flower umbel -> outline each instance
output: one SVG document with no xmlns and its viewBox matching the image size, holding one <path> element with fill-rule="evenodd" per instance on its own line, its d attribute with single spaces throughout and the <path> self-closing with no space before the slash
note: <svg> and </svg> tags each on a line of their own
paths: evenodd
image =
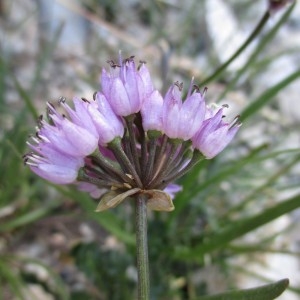
<svg viewBox="0 0 300 300">
<path fill-rule="evenodd" d="M 37 133 L 28 144 L 31 152 L 24 156 L 25 163 L 38 175 L 47 180 L 56 184 L 75 184 L 79 189 L 90 193 L 92 197 L 101 197 L 97 212 L 116 206 L 127 198 L 137 194 L 142 194 L 146 197 L 148 207 L 153 210 L 170 211 L 174 209 L 172 198 L 182 188 L 174 184 L 174 181 L 190 170 L 199 160 L 213 158 L 229 144 L 238 130 L 240 124 L 237 117 L 231 124 L 223 120 L 224 107 L 213 109 L 205 104 L 203 92 L 191 82 L 186 98 L 182 100 L 182 84 L 177 82 L 172 85 L 164 97 L 154 89 L 149 72 L 143 61 L 136 68 L 133 56 L 124 60 L 120 59 L 119 64 L 108 60 L 110 71 L 103 70 L 101 79 L 102 91 L 95 93 L 92 100 L 73 98 L 73 109 L 61 98 L 57 103 L 65 110 L 66 114 L 60 114 L 54 104 L 48 103 L 47 121 L 41 116 L 38 121 Z"/>
</svg>

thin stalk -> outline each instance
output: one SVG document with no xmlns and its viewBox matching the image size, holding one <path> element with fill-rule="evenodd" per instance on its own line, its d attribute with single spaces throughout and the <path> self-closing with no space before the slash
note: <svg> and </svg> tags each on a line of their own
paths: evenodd
<svg viewBox="0 0 300 300">
<path fill-rule="evenodd" d="M 154 165 L 152 169 L 152 172 L 150 177 L 152 178 L 157 175 L 159 168 L 160 170 L 162 159 L 163 161 L 164 154 L 166 150 L 168 143 L 168 137 L 165 135 L 163 135 L 162 140 L 161 146 L 156 148 L 159 148 L 159 151 L 156 150 L 154 161 L 155 161 Z"/>
<path fill-rule="evenodd" d="M 191 160 L 186 167 L 176 173 L 166 177 L 163 182 L 167 182 L 174 181 L 184 175 L 198 163 L 203 159 L 203 156 L 200 151 L 195 151 Z M 162 189 L 166 187 L 166 183 L 164 183 L 158 187 L 160 188 L 158 189 Z"/>
<path fill-rule="evenodd" d="M 144 176 L 143 181 L 144 179 L 144 183 L 148 183 L 150 175 L 152 172 L 154 164 L 156 151 L 157 147 L 157 138 L 151 138 L 149 144 L 149 155 L 148 155 L 146 167 L 143 173 Z M 146 160 L 147 159 L 143 160 L 146 161 Z"/>
<path fill-rule="evenodd" d="M 109 147 L 113 152 L 116 158 L 120 164 L 124 169 L 125 172 L 129 172 L 129 175 L 132 176 L 138 186 L 138 187 L 142 188 L 143 186 L 140 179 L 139 175 L 138 175 L 134 166 L 129 159 L 123 149 L 121 143 L 121 139 L 116 137 L 113 141 L 108 144 Z"/>
<path fill-rule="evenodd" d="M 129 138 L 132 156 L 133 156 L 133 162 L 138 174 L 140 175 L 141 174 L 141 170 L 138 152 L 136 146 L 137 144 L 134 125 L 134 117 L 132 116 L 128 116 L 130 117 L 125 118 L 129 134 Z"/>
<path fill-rule="evenodd" d="M 138 300 L 149 300 L 150 283 L 149 280 L 149 268 L 148 253 L 147 230 L 147 205 L 146 207 L 147 196 L 139 193 L 136 197 L 136 208 L 135 212 L 136 232 L 136 250 L 137 260 L 138 282 Z"/>
<path fill-rule="evenodd" d="M 225 69 L 241 54 L 254 39 L 261 31 L 268 20 L 270 16 L 269 10 L 268 12 L 267 10 L 259 22 L 250 35 L 246 40 L 229 59 L 225 62 L 212 74 L 208 77 L 204 79 L 201 83 L 202 86 L 218 78 Z"/>
<path fill-rule="evenodd" d="M 233 79 L 227 84 L 225 89 L 219 97 L 217 102 L 222 99 L 224 98 L 228 91 L 229 91 L 233 88 L 244 73 L 249 69 L 251 65 L 253 65 L 257 57 L 263 53 L 263 50 L 269 43 L 274 37 L 275 35 L 282 25 L 288 18 L 293 10 L 296 3 L 296 1 L 287 11 L 283 16 L 275 25 L 265 36 L 259 43 L 255 50 L 252 53 L 243 67 L 239 70 L 237 72 Z"/>
</svg>

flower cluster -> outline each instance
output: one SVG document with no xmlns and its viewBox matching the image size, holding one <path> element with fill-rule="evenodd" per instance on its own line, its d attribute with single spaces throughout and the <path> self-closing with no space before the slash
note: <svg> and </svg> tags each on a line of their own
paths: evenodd
<svg viewBox="0 0 300 300">
<path fill-rule="evenodd" d="M 101 80 L 102 91 L 96 92 L 92 100 L 73 98 L 73 109 L 61 98 L 58 104 L 66 113 L 59 113 L 57 107 L 50 103 L 47 104 L 47 120 L 41 116 L 38 121 L 37 131 L 28 144 L 31 152 L 24 156 L 25 163 L 39 176 L 56 184 L 75 184 L 81 190 L 88 192 L 94 197 L 101 199 L 96 211 L 101 211 L 117 205 L 126 198 L 139 193 L 147 195 L 148 199 L 147 204 L 150 209 L 168 211 L 174 209 L 172 198 L 181 188 L 173 182 L 188 171 L 200 160 L 213 158 L 227 146 L 237 132 L 240 125 L 237 118 L 231 123 L 224 122 L 223 116 L 224 107 L 206 105 L 204 99 L 205 89 L 202 93 L 197 85 L 191 83 L 184 101 L 182 101 L 183 84 L 176 82 L 171 86 L 164 97 L 154 88 L 145 62 L 141 62 L 137 68 L 133 57 L 123 60 L 120 56 L 119 64 L 109 60 L 110 71 L 103 69 Z"/>
</svg>

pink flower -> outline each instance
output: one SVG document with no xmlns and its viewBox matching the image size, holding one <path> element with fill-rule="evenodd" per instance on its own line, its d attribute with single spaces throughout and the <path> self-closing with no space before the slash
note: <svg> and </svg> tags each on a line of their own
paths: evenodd
<svg viewBox="0 0 300 300">
<path fill-rule="evenodd" d="M 122 60 L 120 55 L 120 63 L 119 65 L 110 60 L 111 72 L 109 73 L 103 68 L 101 82 L 104 95 L 107 98 L 115 113 L 120 116 L 128 116 L 133 114 L 139 112 L 146 97 L 152 92 L 153 88 L 152 82 L 148 70 L 143 63 L 140 70 L 136 70 L 135 63 L 132 56 L 128 59 Z"/>
<path fill-rule="evenodd" d="M 143 127 L 145 131 L 152 130 L 163 131 L 162 115 L 163 103 L 163 99 L 160 93 L 156 90 L 155 90 L 146 98 L 141 109 L 142 119 L 143 123 Z"/>
<path fill-rule="evenodd" d="M 222 121 L 223 113 L 222 107 L 215 115 L 208 119 L 203 122 L 203 124 L 197 133 L 193 136 L 192 140 L 194 148 L 198 149 L 207 159 L 211 159 L 222 151 L 230 142 L 233 138 L 237 132 L 240 124 L 235 120 L 233 124 L 226 123 Z"/>
<path fill-rule="evenodd" d="M 181 91 L 182 87 L 177 84 L 172 85 L 168 91 L 164 99 L 162 116 L 163 114 L 163 130 L 165 134 L 171 138 L 176 139 L 181 139 L 185 141 L 190 139 L 199 129 L 204 119 L 205 115 L 205 104 L 204 100 L 202 96 L 198 91 L 191 94 L 191 89 L 193 82 L 191 82 L 190 90 L 185 101 L 182 103 L 181 95 Z"/>
<path fill-rule="evenodd" d="M 41 177 L 56 184 L 69 184 L 75 182 L 77 177 L 78 171 L 80 168 L 84 166 L 84 162 L 83 158 L 75 157 L 62 153 L 58 150 L 53 148 L 52 144 L 42 142 L 35 146 L 29 143 L 29 147 L 37 153 L 30 153 L 25 156 L 26 163 L 29 165 L 32 171 Z"/>
<path fill-rule="evenodd" d="M 66 103 L 64 97 L 58 101 L 65 113 L 61 113 L 49 102 L 47 112 L 48 122 L 41 117 L 38 122 L 37 132 L 28 144 L 31 152 L 25 155 L 24 161 L 34 173 L 55 184 L 73 184 L 81 191 L 89 193 L 91 197 L 102 198 L 97 210 L 100 211 L 114 207 L 126 199 L 140 193 L 147 197 L 147 205 L 149 209 L 161 211 L 172 211 L 174 207 L 172 199 L 182 188 L 173 182 L 187 172 L 204 157 L 208 159 L 213 158 L 227 146 L 239 129 L 237 118 L 230 124 L 223 121 L 223 109 L 205 106 L 204 93 L 199 93 L 199 87 L 195 87 L 192 80 L 185 100 L 182 100 L 182 85 L 177 82 L 170 87 L 164 98 L 153 86 L 149 72 L 144 62 L 136 69 L 134 59 L 130 57 L 117 64 L 110 60 L 111 71 L 102 71 L 102 90 L 93 94 L 93 100 L 73 98 L 73 108 Z"/>
</svg>

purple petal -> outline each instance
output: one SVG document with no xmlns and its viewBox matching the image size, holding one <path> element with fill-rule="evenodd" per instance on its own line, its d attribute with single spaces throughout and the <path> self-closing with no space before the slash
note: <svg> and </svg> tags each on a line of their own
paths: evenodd
<svg viewBox="0 0 300 300">
<path fill-rule="evenodd" d="M 163 99 L 159 92 L 155 90 L 146 98 L 141 109 L 142 119 L 143 123 L 143 127 L 145 131 L 151 130 L 155 130 L 162 131 L 162 115 L 163 103 Z"/>
<path fill-rule="evenodd" d="M 108 99 L 109 102 L 112 108 L 117 115 L 122 116 L 127 116 L 131 114 L 132 113 L 130 99 L 129 99 L 125 88 L 122 82 L 119 78 L 115 78 L 113 82 L 111 87 L 110 94 L 111 95 Z"/>
<path fill-rule="evenodd" d="M 148 68 L 146 67 L 144 63 L 143 63 L 140 68 L 139 71 L 140 76 L 142 80 L 144 86 L 145 94 L 148 95 L 153 92 L 154 89 L 150 74 Z"/>
<path fill-rule="evenodd" d="M 174 199 L 176 194 L 181 191 L 183 190 L 182 186 L 175 184 L 172 183 L 168 185 L 164 190 L 164 192 L 168 193 L 172 199 Z"/>
<path fill-rule="evenodd" d="M 33 166 L 30 166 L 31 170 L 38 175 L 43 178 L 47 180 L 56 184 L 68 184 L 72 183 L 76 180 L 78 173 L 75 169 L 67 168 L 50 164 L 41 164 L 37 167 Z"/>
</svg>

